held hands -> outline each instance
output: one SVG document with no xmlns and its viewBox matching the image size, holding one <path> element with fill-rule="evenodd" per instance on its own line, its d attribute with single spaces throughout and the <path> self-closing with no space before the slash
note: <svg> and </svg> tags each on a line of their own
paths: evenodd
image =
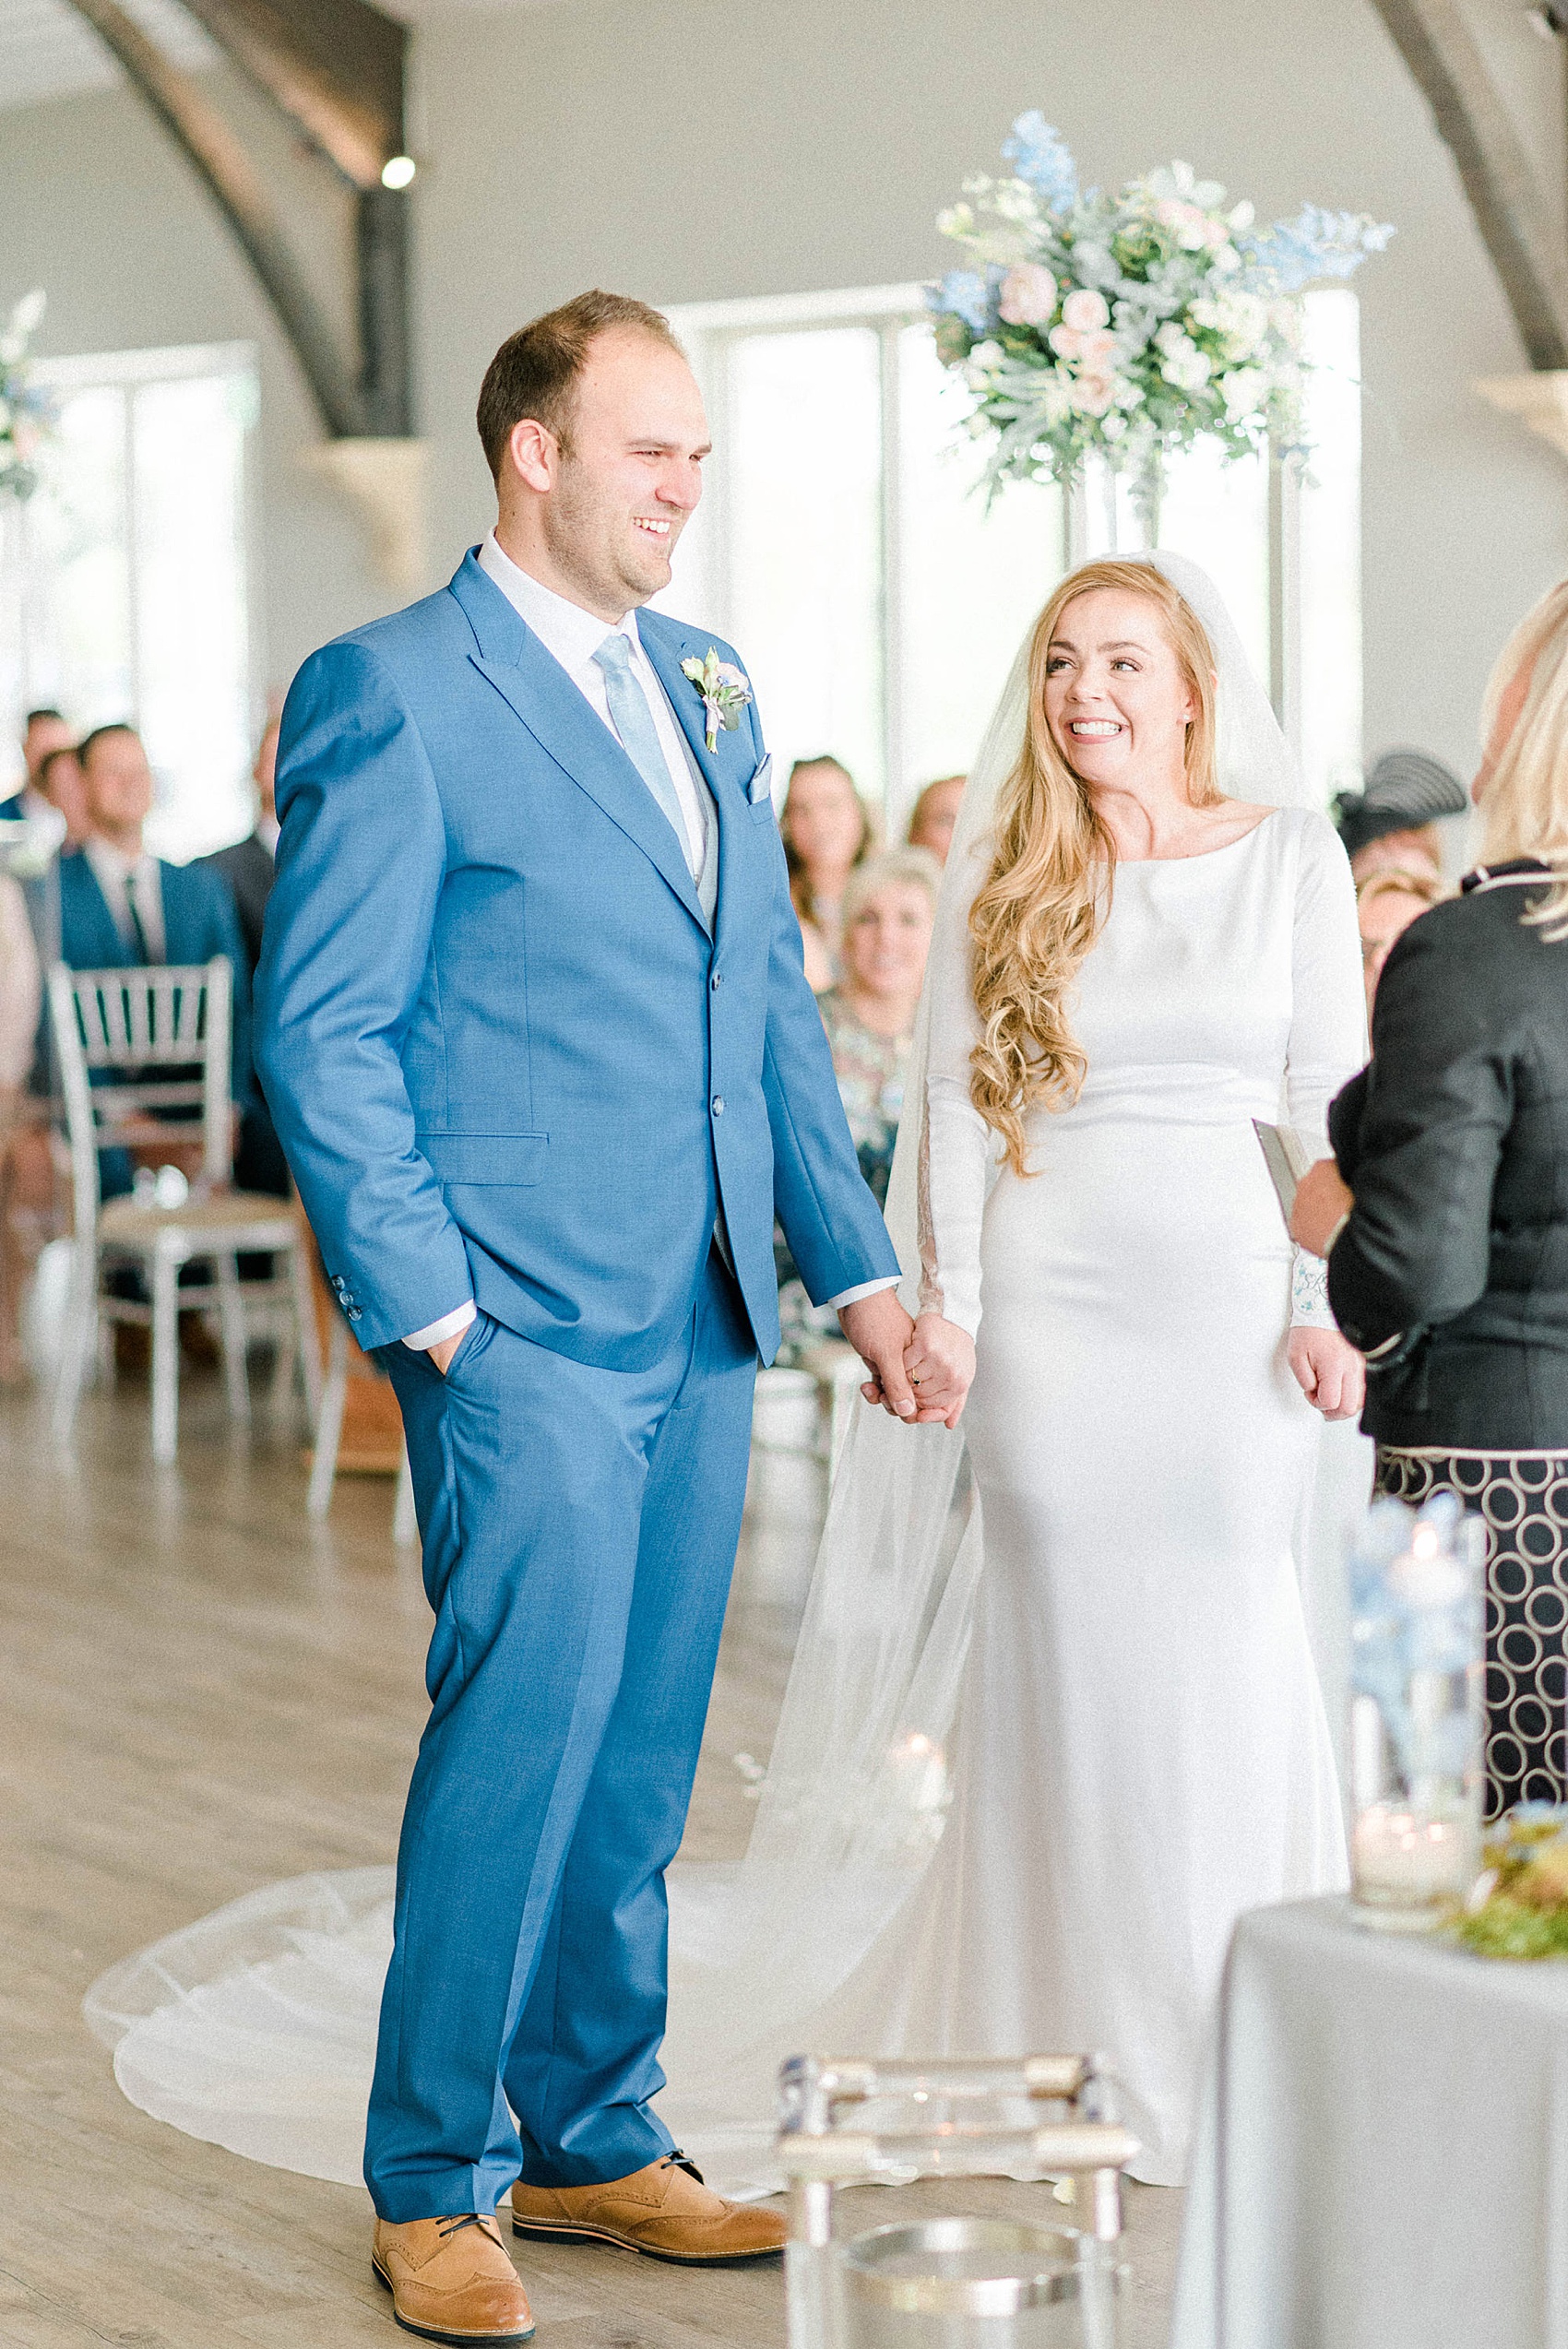
<svg viewBox="0 0 1568 2349">
<path fill-rule="evenodd" d="M 925 1312 L 914 1323 L 914 1334 L 904 1358 L 904 1367 L 919 1403 L 917 1418 L 920 1423 L 940 1421 L 952 1430 L 959 1423 L 975 1373 L 976 1358 L 974 1340 L 962 1329 L 935 1312 Z"/>
<path fill-rule="evenodd" d="M 839 1308 L 839 1321 L 845 1337 L 860 1355 L 870 1375 L 861 1392 L 869 1404 L 881 1404 L 891 1415 L 908 1421 L 917 1418 L 917 1400 L 907 1377 L 904 1358 L 916 1324 L 898 1301 L 896 1289 L 888 1288 Z"/>
<path fill-rule="evenodd" d="M 1289 1368 L 1307 1400 L 1329 1421 L 1358 1417 L 1365 1401 L 1366 1382 L 1364 1358 L 1336 1330 L 1298 1325 L 1289 1333 L 1287 1355 Z"/>
</svg>

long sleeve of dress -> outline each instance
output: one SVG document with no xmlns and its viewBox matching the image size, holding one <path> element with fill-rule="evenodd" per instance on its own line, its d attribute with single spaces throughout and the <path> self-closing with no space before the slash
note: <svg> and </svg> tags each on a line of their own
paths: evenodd
<svg viewBox="0 0 1568 2349">
<path fill-rule="evenodd" d="M 1302 825 L 1293 935 L 1291 1021 L 1287 1056 L 1286 1114 L 1315 1158 L 1332 1156 L 1327 1123 L 1329 1104 L 1366 1061 L 1366 1014 L 1354 885 L 1345 850 L 1326 818 L 1313 814 Z M 1297 1249 L 1293 1272 L 1291 1320 L 1294 1325 L 1334 1327 L 1323 1260 Z"/>
<path fill-rule="evenodd" d="M 18 1088 L 26 1079 L 32 1064 L 41 1004 L 41 978 L 39 961 L 21 887 L 12 876 L 0 874 L 0 1088 Z"/>
<path fill-rule="evenodd" d="M 970 1053 L 980 1034 L 973 996 L 968 916 L 992 851 L 987 835 L 971 848 L 963 886 L 944 888 L 930 954 L 930 1041 L 920 1169 L 921 1310 L 939 1312 L 974 1336 L 980 1321 L 980 1238 L 989 1172 L 995 1150 L 993 1136 L 969 1098 Z"/>
</svg>

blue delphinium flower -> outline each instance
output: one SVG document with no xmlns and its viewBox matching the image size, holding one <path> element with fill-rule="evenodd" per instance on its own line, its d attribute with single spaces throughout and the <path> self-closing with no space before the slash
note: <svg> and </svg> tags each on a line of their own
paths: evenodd
<svg viewBox="0 0 1568 2349">
<path fill-rule="evenodd" d="M 932 310 L 949 313 L 960 318 L 976 337 L 984 335 L 988 326 L 989 291 L 986 278 L 978 271 L 957 270 L 947 273 L 937 287 L 928 291 L 928 302 Z"/>
<path fill-rule="evenodd" d="M 1076 164 L 1059 131 L 1046 123 L 1039 110 L 1031 110 L 1016 118 L 1010 137 L 1003 144 L 1003 156 L 1013 167 L 1016 176 L 1032 186 L 1051 210 L 1061 211 L 1071 208 L 1078 196 Z"/>
<path fill-rule="evenodd" d="M 1255 268 L 1268 272 L 1280 292 L 1294 293 L 1318 279 L 1350 277 L 1369 254 L 1383 251 L 1395 232 L 1392 225 L 1375 223 L 1369 216 L 1333 211 L 1309 203 L 1293 220 L 1277 222 L 1268 229 L 1236 239 L 1244 259 Z"/>
</svg>

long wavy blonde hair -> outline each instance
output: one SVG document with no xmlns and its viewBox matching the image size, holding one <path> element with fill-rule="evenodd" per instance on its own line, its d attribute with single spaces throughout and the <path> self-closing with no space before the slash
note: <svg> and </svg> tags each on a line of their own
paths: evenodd
<svg viewBox="0 0 1568 2349">
<path fill-rule="evenodd" d="M 1522 919 L 1540 926 L 1549 941 L 1568 938 L 1568 582 L 1566 578 L 1550 589 L 1511 635 L 1491 671 L 1483 703 L 1482 733 L 1491 766 L 1479 798 L 1485 823 L 1483 860 L 1490 865 L 1529 855 L 1551 867 L 1552 882 L 1540 897 L 1533 897 Z M 1503 702 L 1523 671 L 1529 675 L 1524 701 L 1507 738 L 1491 759 Z"/>
<path fill-rule="evenodd" d="M 1070 573 L 1048 599 L 1034 628 L 1028 660 L 1028 715 L 1024 747 L 999 797 L 993 860 L 970 912 L 973 992 L 983 1033 L 971 1053 L 970 1094 L 976 1109 L 1004 1143 L 1008 1166 L 1020 1176 L 1028 1172 L 1024 1119 L 1037 1105 L 1063 1109 L 1077 1097 L 1087 1064 L 1072 1029 L 1066 1002 L 1072 984 L 1110 912 L 1116 859 L 1112 840 L 1086 785 L 1056 744 L 1045 717 L 1045 683 L 1051 644 L 1067 606 L 1087 593 L 1108 588 L 1138 595 L 1152 606 L 1194 698 L 1194 715 L 1187 726 L 1184 763 L 1188 797 L 1195 807 L 1217 801 L 1214 658 L 1206 632 L 1193 607 L 1153 564 L 1134 559 L 1104 559 Z"/>
</svg>

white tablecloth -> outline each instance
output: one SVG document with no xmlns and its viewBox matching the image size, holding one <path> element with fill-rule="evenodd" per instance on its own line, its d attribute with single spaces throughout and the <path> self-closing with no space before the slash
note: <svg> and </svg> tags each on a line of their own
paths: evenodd
<svg viewBox="0 0 1568 2349">
<path fill-rule="evenodd" d="M 1352 1924 L 1346 1901 L 1330 1898 L 1255 1912 L 1241 1920 L 1231 1946 L 1186 2213 L 1170 2349 L 1568 2349 L 1568 1963 L 1512 1964 L 1476 1958 L 1437 1943 L 1374 1935 Z"/>
</svg>

